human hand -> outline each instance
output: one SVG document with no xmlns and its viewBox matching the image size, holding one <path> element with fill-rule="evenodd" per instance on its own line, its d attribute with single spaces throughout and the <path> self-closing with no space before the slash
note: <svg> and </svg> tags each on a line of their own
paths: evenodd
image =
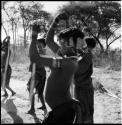
<svg viewBox="0 0 122 125">
<path fill-rule="evenodd" d="M 78 61 L 82 59 L 82 56 L 71 56 L 70 59 L 74 60 L 75 62 L 75 60 Z"/>
<path fill-rule="evenodd" d="M 72 61 L 78 61 L 82 59 L 82 56 L 71 56 L 69 57 L 65 57 L 65 60 Z"/>
</svg>

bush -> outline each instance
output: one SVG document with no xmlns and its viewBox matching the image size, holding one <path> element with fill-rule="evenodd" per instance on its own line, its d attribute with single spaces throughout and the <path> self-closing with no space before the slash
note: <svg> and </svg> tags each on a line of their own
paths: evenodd
<svg viewBox="0 0 122 125">
<path fill-rule="evenodd" d="M 30 62 L 29 61 L 29 46 L 26 48 L 23 47 L 25 46 L 16 46 L 14 49 L 14 46 L 11 46 L 11 53 L 10 62 L 13 63 L 13 62 L 16 63 L 21 63 L 22 64 Z"/>
<path fill-rule="evenodd" d="M 105 52 L 101 54 L 100 51 L 96 50 L 98 51 L 95 51 L 93 59 L 94 65 L 95 67 L 99 66 L 104 67 L 109 66 L 109 69 L 116 70 L 121 70 L 121 50 L 114 49 L 116 50 L 109 50 L 108 53 L 105 53 Z"/>
<path fill-rule="evenodd" d="M 121 70 L 121 51 L 116 49 L 114 50 L 110 50 L 109 49 L 108 54 L 104 53 L 101 54 L 100 49 L 97 48 L 94 52 L 93 56 L 94 54 L 93 59 L 94 67 L 107 67 L 107 65 L 110 69 L 115 70 Z M 28 56 L 29 54 L 29 46 L 26 48 L 23 47 L 25 46 L 17 46 L 15 49 L 15 51 L 14 53 L 14 49 L 12 46 L 11 48 L 12 52 L 10 60 L 11 63 L 18 63 L 22 64 L 29 63 L 29 61 L 30 61 Z M 47 47 L 47 49 L 46 53 L 49 55 L 57 56 Z"/>
</svg>

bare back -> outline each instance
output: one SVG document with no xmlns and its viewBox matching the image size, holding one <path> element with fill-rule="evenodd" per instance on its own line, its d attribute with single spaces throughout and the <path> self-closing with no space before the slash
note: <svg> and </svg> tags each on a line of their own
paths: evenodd
<svg viewBox="0 0 122 125">
<path fill-rule="evenodd" d="M 64 66 L 61 68 L 51 68 L 51 73 L 47 81 L 46 89 L 45 93 L 45 97 L 46 101 L 51 108 L 53 108 L 57 106 L 58 105 L 70 100 L 71 99 L 70 90 L 70 86 L 72 82 L 72 79 L 76 70 L 78 65 L 77 66 L 77 62 L 71 61 L 67 62 L 66 62 Z"/>
</svg>

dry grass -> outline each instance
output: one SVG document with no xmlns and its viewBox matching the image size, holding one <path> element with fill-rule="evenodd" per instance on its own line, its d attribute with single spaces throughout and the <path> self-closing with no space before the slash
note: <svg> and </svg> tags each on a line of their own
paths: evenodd
<svg viewBox="0 0 122 125">
<path fill-rule="evenodd" d="M 95 52 L 93 62 L 94 60 L 94 66 L 97 67 L 109 67 L 109 69 L 116 70 L 116 71 L 120 71 L 121 69 L 121 51 L 119 50 L 112 50 L 114 51 L 109 51 L 109 53 L 108 54 L 102 53 L 104 54 L 100 54 L 100 52 L 98 51 Z"/>
</svg>

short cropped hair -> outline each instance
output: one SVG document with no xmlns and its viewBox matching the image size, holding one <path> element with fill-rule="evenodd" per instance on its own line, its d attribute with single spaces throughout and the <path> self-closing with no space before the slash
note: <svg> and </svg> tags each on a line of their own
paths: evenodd
<svg viewBox="0 0 122 125">
<path fill-rule="evenodd" d="M 75 27 L 71 27 L 73 28 L 68 28 L 64 30 L 60 31 L 59 35 L 58 33 L 58 37 L 59 39 L 63 38 L 61 39 L 66 39 L 67 41 L 68 43 L 69 41 L 68 42 L 69 39 L 71 37 L 72 37 L 75 44 L 76 44 L 76 41 L 79 36 L 82 40 L 84 37 L 84 33 L 79 29 Z"/>
<path fill-rule="evenodd" d="M 86 43 L 89 49 L 90 48 L 92 49 L 96 47 L 96 40 L 93 38 L 85 38 Z"/>
</svg>

